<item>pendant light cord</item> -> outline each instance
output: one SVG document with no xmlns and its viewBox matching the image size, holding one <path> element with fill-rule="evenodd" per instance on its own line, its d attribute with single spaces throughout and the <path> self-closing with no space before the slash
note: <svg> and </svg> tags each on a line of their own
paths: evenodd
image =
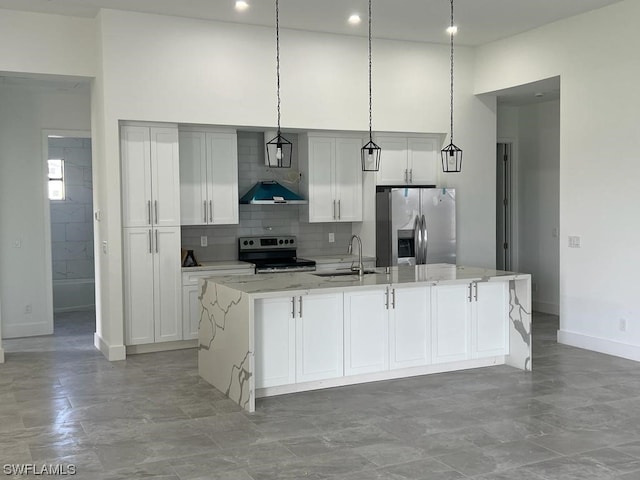
<svg viewBox="0 0 640 480">
<path fill-rule="evenodd" d="M 450 139 L 450 143 L 453 144 L 454 143 L 453 136 L 453 119 L 454 97 L 454 34 L 453 30 L 454 24 L 454 13 L 453 0 L 450 0 L 451 7 L 450 40 L 450 130 L 451 134 Z"/>
<path fill-rule="evenodd" d="M 372 76 L 372 36 L 371 32 L 372 20 L 372 2 L 373 1 L 369 0 L 368 5 L 369 9 L 368 14 L 368 57 L 369 89 L 369 120 L 370 140 L 372 143 Z"/>
<path fill-rule="evenodd" d="M 279 2 L 280 1 L 276 0 L 275 5 L 276 3 L 276 56 L 277 90 L 277 132 L 278 138 L 280 135 L 280 120 L 281 116 L 280 109 L 280 56 L 279 33 Z"/>
</svg>

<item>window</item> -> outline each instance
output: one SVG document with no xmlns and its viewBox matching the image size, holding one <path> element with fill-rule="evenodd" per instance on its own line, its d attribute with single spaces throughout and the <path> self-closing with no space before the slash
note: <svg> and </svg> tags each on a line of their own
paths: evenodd
<svg viewBox="0 0 640 480">
<path fill-rule="evenodd" d="M 48 159 L 48 191 L 50 200 L 65 200 L 64 175 L 64 159 Z"/>
</svg>

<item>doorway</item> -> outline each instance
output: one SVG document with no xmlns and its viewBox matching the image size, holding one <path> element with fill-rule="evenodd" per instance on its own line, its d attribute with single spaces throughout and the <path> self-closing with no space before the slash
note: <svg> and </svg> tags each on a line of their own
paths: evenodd
<svg viewBox="0 0 640 480">
<path fill-rule="evenodd" d="M 91 139 L 88 132 L 46 132 L 46 151 L 47 191 L 50 233 L 51 268 L 52 274 L 51 278 L 53 330 L 56 336 L 65 336 L 72 333 L 95 333 L 95 282 L 93 216 L 93 197 Z"/>
</svg>

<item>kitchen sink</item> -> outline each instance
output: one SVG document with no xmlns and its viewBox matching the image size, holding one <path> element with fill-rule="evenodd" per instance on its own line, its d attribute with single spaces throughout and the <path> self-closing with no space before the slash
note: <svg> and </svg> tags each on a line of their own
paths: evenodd
<svg viewBox="0 0 640 480">
<path fill-rule="evenodd" d="M 358 276 L 358 271 L 346 270 L 348 271 L 326 272 L 316 273 L 312 273 L 313 275 L 321 277 L 325 277 L 348 276 Z M 369 270 L 364 270 L 365 275 L 369 274 L 373 274 L 378 273 L 374 270 Z"/>
</svg>

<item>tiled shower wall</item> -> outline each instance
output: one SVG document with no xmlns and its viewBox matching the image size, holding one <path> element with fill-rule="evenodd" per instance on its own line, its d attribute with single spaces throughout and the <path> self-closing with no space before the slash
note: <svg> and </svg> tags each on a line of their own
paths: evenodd
<svg viewBox="0 0 640 480">
<path fill-rule="evenodd" d="M 308 205 L 240 205 L 240 225 L 200 226 L 182 226 L 182 248 L 193 249 L 198 261 L 215 261 L 237 259 L 237 238 L 241 236 L 280 235 L 294 235 L 298 238 L 298 256 L 345 254 L 352 231 L 352 223 L 308 223 L 300 220 L 300 215 Z M 292 190 L 298 193 L 300 176 L 298 172 L 297 151 L 297 135 L 287 134 L 286 136 L 294 145 L 292 167 L 288 169 L 272 169 L 264 166 L 264 134 L 257 132 L 238 132 L 239 190 L 240 197 L 259 180 L 275 180 Z M 208 247 L 200 247 L 200 236 L 207 236 Z M 335 243 L 328 243 L 328 233 L 335 233 Z"/>
<path fill-rule="evenodd" d="M 67 197 L 61 201 L 50 201 L 53 276 L 54 284 L 74 283 L 78 283 L 82 280 L 93 282 L 94 276 L 94 254 L 93 245 L 91 140 L 84 138 L 50 138 L 48 142 L 49 146 L 49 158 L 62 158 L 64 162 L 65 192 Z M 72 303 L 80 305 L 93 305 L 93 288 L 90 284 L 86 289 L 86 298 L 74 299 Z M 54 288 L 54 309 L 58 309 L 56 294 L 58 289 Z M 64 299 L 64 308 L 68 307 L 69 299 Z"/>
</svg>

